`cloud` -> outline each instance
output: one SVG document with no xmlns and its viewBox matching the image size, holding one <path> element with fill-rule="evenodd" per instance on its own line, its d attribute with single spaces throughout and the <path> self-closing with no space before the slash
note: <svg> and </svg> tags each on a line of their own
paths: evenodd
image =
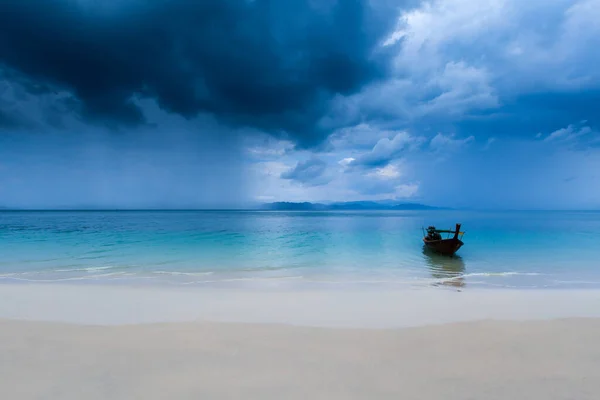
<svg viewBox="0 0 600 400">
<path fill-rule="evenodd" d="M 137 1 L 8 0 L 0 3 L 0 150 L 2 162 L 0 202 L 87 202 L 97 199 L 100 204 L 207 204 L 211 198 L 310 201 L 410 198 L 434 204 L 457 206 L 506 206 L 599 205 L 597 165 L 600 119 L 600 48 L 599 0 L 478 0 L 389 1 L 385 0 L 293 0 L 281 2 L 267 0 Z"/>
<path fill-rule="evenodd" d="M 0 64 L 12 71 L 12 76 L 30 86 L 46 87 L 46 91 L 65 90 L 72 94 L 71 108 L 88 122 L 125 126 L 144 124 L 146 117 L 137 99 L 153 98 L 162 109 L 189 118 L 204 112 L 236 125 L 251 126 L 277 134 L 284 131 L 303 144 L 318 142 L 329 132 L 320 132 L 316 124 L 328 106 L 328 99 L 335 94 L 349 95 L 366 84 L 385 75 L 387 54 L 375 50 L 382 35 L 391 24 L 391 16 L 365 0 L 336 1 L 323 3 L 295 0 L 276 2 L 266 0 L 244 1 L 213 0 L 197 2 L 185 0 L 142 2 L 133 1 L 92 3 L 63 0 L 8 1 L 0 2 Z"/>
<path fill-rule="evenodd" d="M 14 74 L 3 71 L 0 63 L 0 115 L 5 115 L 9 122 L 7 125 L 0 122 L 0 131 L 12 131 L 24 128 L 29 130 L 42 129 L 63 129 L 76 126 L 78 121 L 74 119 L 70 108 L 73 103 L 73 98 L 68 92 L 59 90 L 49 91 L 47 87 L 42 87 L 15 79 Z M 83 127 L 80 123 L 78 128 Z"/>
<path fill-rule="evenodd" d="M 411 183 L 407 184 L 401 184 L 397 186 L 396 187 L 395 193 L 396 199 L 410 199 L 414 197 L 418 194 L 419 188 L 419 184 L 417 183 Z"/>
<path fill-rule="evenodd" d="M 11 113 L 9 113 L 3 110 L 0 110 L 0 128 L 14 128 L 20 126 L 21 124 L 18 117 Z"/>
<path fill-rule="evenodd" d="M 316 157 L 312 157 L 304 162 L 298 162 L 295 167 L 281 174 L 281 178 L 292 180 L 305 184 L 315 186 L 326 184 L 330 180 L 325 175 L 328 166 L 326 162 Z"/>
<path fill-rule="evenodd" d="M 411 162 L 404 157 L 400 159 L 392 159 L 386 164 L 382 166 L 362 165 L 358 168 L 354 163 L 353 159 L 339 161 L 343 168 L 338 178 L 344 181 L 348 188 L 354 192 L 352 198 L 367 198 L 376 199 L 389 198 L 394 199 L 401 198 L 406 199 L 416 195 L 420 186 L 414 179 L 414 172 L 411 167 Z"/>
<path fill-rule="evenodd" d="M 243 137 L 245 144 L 246 152 L 249 157 L 254 160 L 259 161 L 278 159 L 284 156 L 294 148 L 294 144 L 290 141 L 286 140 L 279 140 L 268 135 L 253 133 Z"/>
<path fill-rule="evenodd" d="M 542 140 L 549 142 L 554 142 L 561 141 L 563 142 L 576 140 L 593 132 L 589 126 L 585 126 L 578 128 L 574 125 L 570 125 L 565 128 L 562 128 L 552 132 L 546 137 Z"/>
<path fill-rule="evenodd" d="M 362 123 L 353 126 L 349 126 L 336 130 L 329 136 L 328 141 L 329 146 L 337 150 L 370 150 L 380 139 L 392 138 L 396 136 L 397 132 L 390 130 L 381 129 L 370 125 L 366 123 Z"/>
<path fill-rule="evenodd" d="M 418 145 L 421 141 L 419 139 L 412 136 L 406 132 L 398 132 L 393 139 L 384 138 L 379 140 L 375 145 L 370 152 L 364 153 L 351 162 L 351 166 L 376 167 L 383 167 L 401 155 L 403 151 L 414 145 Z"/>
<path fill-rule="evenodd" d="M 475 140 L 475 136 L 470 136 L 462 139 L 458 139 L 454 138 L 454 135 L 446 135 L 439 133 L 434 137 L 432 138 L 429 144 L 430 148 L 436 151 L 454 151 L 462 148 Z"/>
<path fill-rule="evenodd" d="M 338 162 L 338 164 L 344 167 L 346 167 L 350 165 L 355 159 L 351 157 L 346 157 L 348 158 L 344 158 Z"/>
<path fill-rule="evenodd" d="M 536 138 L 539 143 L 544 145 L 547 147 L 556 147 L 567 150 L 573 151 L 586 152 L 591 149 L 596 148 L 600 146 L 600 132 L 587 125 L 588 120 L 584 120 L 570 124 L 565 127 L 555 130 L 547 134 L 540 133 Z"/>
<path fill-rule="evenodd" d="M 419 111 L 424 115 L 444 113 L 442 114 L 461 115 L 474 110 L 483 110 L 496 108 L 500 105 L 498 98 L 490 83 L 490 78 L 487 70 L 468 65 L 464 62 L 455 62 L 451 61 L 446 64 L 440 74 L 430 80 L 428 83 L 433 89 L 440 92 L 432 99 L 427 101 L 419 107 Z"/>
<path fill-rule="evenodd" d="M 401 176 L 401 172 L 398 166 L 390 164 L 381 168 L 377 168 L 373 171 L 368 174 L 368 175 L 376 177 L 382 179 L 390 180 L 391 179 L 395 179 Z"/>
<path fill-rule="evenodd" d="M 405 172 L 407 164 L 398 162 L 400 163 L 390 164 L 384 167 L 366 171 L 356 170 L 352 171 L 351 184 L 352 189 L 361 195 L 374 196 L 383 195 L 389 198 L 396 199 L 400 198 L 405 199 L 413 197 L 418 193 L 419 188 L 419 184 L 415 182 L 406 181 Z"/>
<path fill-rule="evenodd" d="M 400 17 L 395 31 L 387 42 L 401 41 L 401 50 L 396 59 L 397 69 L 414 72 L 416 68 L 428 75 L 451 62 L 461 62 L 501 73 L 492 74 L 493 78 L 517 91 L 529 90 L 543 83 L 546 88 L 565 88 L 572 84 L 580 88 L 583 82 L 598 82 L 600 74 L 590 61 L 598 61 L 598 56 L 588 51 L 591 45 L 599 43 L 599 28 L 589 18 L 600 9 L 600 2 L 596 0 L 560 0 L 549 3 L 542 0 L 523 2 L 519 0 L 483 0 L 476 2 L 465 0 L 422 2 L 420 7 L 404 11 Z"/>
<path fill-rule="evenodd" d="M 555 130 L 577 120 L 587 119 L 592 128 L 600 123 L 596 110 L 600 105 L 600 54 L 591 50 L 600 46 L 600 29 L 588 19 L 600 11 L 600 0 L 562 0 L 550 3 L 539 0 L 525 2 L 518 0 L 448 0 L 421 2 L 419 6 L 401 11 L 395 31 L 383 42 L 395 56 L 388 80 L 371 82 L 358 93 L 337 97 L 329 119 L 354 124 L 367 121 L 372 127 L 404 129 L 421 134 L 451 130 L 468 137 L 472 132 L 490 136 L 520 136 L 542 131 Z"/>
<path fill-rule="evenodd" d="M 521 1 L 517 0 L 436 0 L 417 3 L 416 7 L 401 10 L 395 30 L 381 40 L 386 50 L 394 54 L 388 77 L 368 83 L 358 92 L 333 96 L 328 113 L 320 119 L 319 125 L 333 129 L 326 148 L 319 153 L 331 168 L 343 172 L 322 188 L 342 187 L 351 190 L 342 193 L 352 199 L 372 196 L 395 197 L 399 187 L 421 201 L 439 205 L 513 208 L 599 207 L 600 192 L 591 189 L 590 182 L 600 182 L 596 171 L 600 99 L 600 53 L 593 50 L 600 46 L 600 29 L 593 19 L 600 11 L 600 0 Z M 409 145 L 403 136 L 395 137 L 401 131 L 418 140 Z"/>
<path fill-rule="evenodd" d="M 489 150 L 493 144 L 493 143 L 497 142 L 497 138 L 493 137 L 491 137 L 487 139 L 487 141 L 482 150 L 485 151 Z"/>
</svg>

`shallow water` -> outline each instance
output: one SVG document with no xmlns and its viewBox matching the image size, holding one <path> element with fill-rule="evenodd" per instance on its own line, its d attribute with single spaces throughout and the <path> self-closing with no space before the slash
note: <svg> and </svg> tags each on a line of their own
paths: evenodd
<svg viewBox="0 0 600 400">
<path fill-rule="evenodd" d="M 600 287 L 600 263 L 598 257 L 600 238 L 600 212 L 480 212 L 458 211 L 280 212 L 246 211 L 61 211 L 16 212 L 2 211 L 0 215 L 0 283 L 31 282 L 200 285 L 257 285 L 261 287 L 314 286 L 344 287 L 350 285 L 366 286 L 417 287 L 443 286 L 460 287 L 502 287 L 535 288 Z M 423 249 L 421 227 L 435 225 L 441 229 L 452 229 L 457 221 L 463 224 L 465 245 L 454 258 L 434 255 Z"/>
</svg>

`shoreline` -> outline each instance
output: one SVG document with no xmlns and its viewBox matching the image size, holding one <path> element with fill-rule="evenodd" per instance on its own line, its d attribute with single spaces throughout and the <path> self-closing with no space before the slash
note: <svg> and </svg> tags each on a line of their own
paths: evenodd
<svg viewBox="0 0 600 400">
<path fill-rule="evenodd" d="M 286 290 L 290 291 L 327 290 L 421 290 L 446 287 L 458 290 L 574 290 L 585 289 L 600 290 L 600 281 L 590 276 L 577 278 L 536 272 L 513 271 L 495 272 L 468 272 L 458 273 L 441 269 L 432 271 L 431 276 L 391 276 L 381 271 L 377 274 L 323 274 L 311 276 L 295 269 L 276 271 L 271 270 L 259 271 L 236 270 L 232 271 L 205 271 L 189 272 L 160 270 L 143 273 L 131 272 L 115 267 L 92 267 L 72 270 L 14 272 L 0 273 L 0 285 L 67 285 L 137 287 L 155 288 L 194 288 L 199 290 L 216 288 L 239 290 Z"/>
<path fill-rule="evenodd" d="M 56 322 L 86 325 L 119 325 L 194 322 L 216 322 L 262 324 L 275 324 L 317 327 L 390 329 L 484 320 L 508 320 L 517 321 L 574 318 L 600 318 L 600 289 L 474 289 L 459 291 L 448 288 L 385 290 L 368 288 L 354 289 L 293 290 L 279 289 L 270 290 L 181 287 L 134 287 L 114 285 L 0 284 L 0 319 Z"/>
</svg>

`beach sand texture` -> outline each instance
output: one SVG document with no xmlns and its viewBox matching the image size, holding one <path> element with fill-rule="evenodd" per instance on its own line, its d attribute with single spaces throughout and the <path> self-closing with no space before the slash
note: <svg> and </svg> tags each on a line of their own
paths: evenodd
<svg viewBox="0 0 600 400">
<path fill-rule="evenodd" d="M 0 320 L 0 392 L 4 399 L 323 399 L 556 399 L 600 399 L 600 319 L 562 319 L 542 321 L 481 321 L 398 329 L 345 329 L 290 326 L 272 324 L 174 323 L 116 326 L 90 326 L 58 323 Z"/>
</svg>

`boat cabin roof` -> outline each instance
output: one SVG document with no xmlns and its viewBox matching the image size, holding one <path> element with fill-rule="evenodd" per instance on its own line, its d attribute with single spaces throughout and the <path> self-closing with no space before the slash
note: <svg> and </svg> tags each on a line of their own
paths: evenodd
<svg viewBox="0 0 600 400">
<path fill-rule="evenodd" d="M 437 233 L 456 233 L 456 231 L 454 230 L 444 230 L 434 229 L 433 231 Z M 464 234 L 464 232 L 459 232 L 459 234 Z"/>
</svg>

